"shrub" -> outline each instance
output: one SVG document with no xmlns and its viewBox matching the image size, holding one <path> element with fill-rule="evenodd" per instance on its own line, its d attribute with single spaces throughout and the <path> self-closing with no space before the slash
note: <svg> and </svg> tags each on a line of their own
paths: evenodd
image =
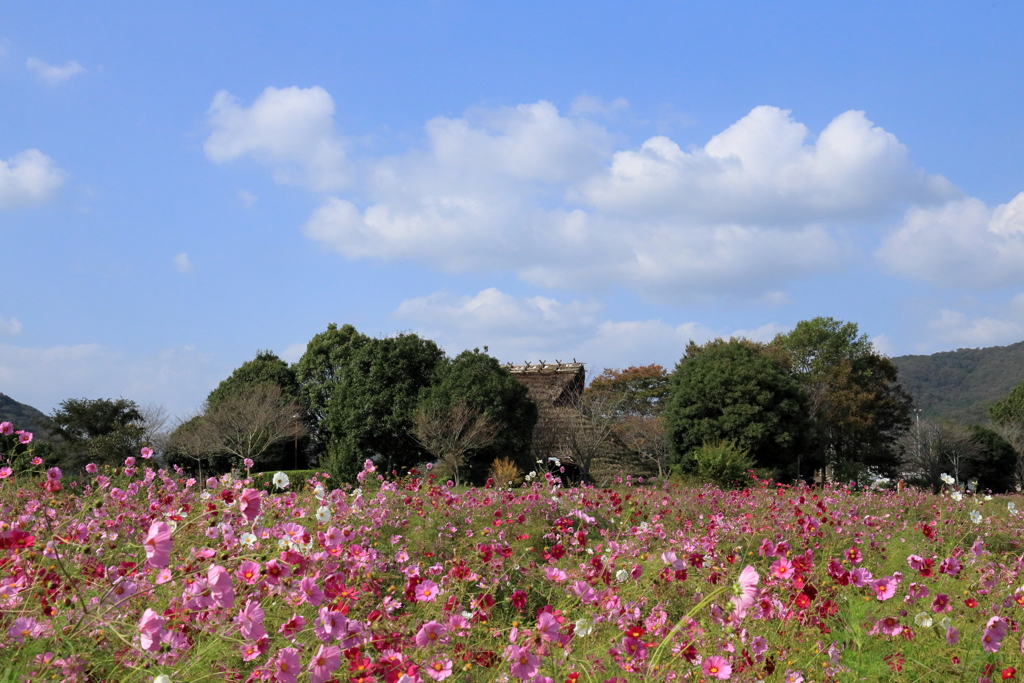
<svg viewBox="0 0 1024 683">
<path fill-rule="evenodd" d="M 495 459 L 490 466 L 489 477 L 493 479 L 496 486 L 503 487 L 510 486 L 518 486 L 524 482 L 524 474 L 515 463 L 512 459 L 503 457 Z"/>
<path fill-rule="evenodd" d="M 720 440 L 713 442 L 707 442 L 692 452 L 692 456 L 697 476 L 702 479 L 713 483 L 723 488 L 742 487 L 749 478 L 748 471 L 754 467 L 755 463 L 749 454 L 749 450 L 739 448 L 733 440 Z"/>
</svg>

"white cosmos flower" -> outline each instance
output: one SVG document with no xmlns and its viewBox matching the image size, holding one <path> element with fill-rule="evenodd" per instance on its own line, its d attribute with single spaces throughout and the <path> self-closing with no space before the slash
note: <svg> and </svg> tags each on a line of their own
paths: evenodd
<svg viewBox="0 0 1024 683">
<path fill-rule="evenodd" d="M 316 515 L 316 519 L 322 523 L 326 523 L 330 521 L 332 517 L 332 513 L 330 508 L 326 506 L 320 506 L 317 510 Z"/>
<path fill-rule="evenodd" d="M 983 520 L 983 516 L 976 510 L 972 510 L 969 516 L 972 522 L 976 524 L 980 524 Z"/>
<path fill-rule="evenodd" d="M 951 618 L 948 616 L 944 616 L 940 622 L 940 625 L 944 628 L 948 630 L 951 626 L 952 622 Z"/>
<path fill-rule="evenodd" d="M 582 638 L 594 632 L 595 626 L 594 622 L 588 618 L 581 618 L 575 622 L 574 636 Z"/>
<path fill-rule="evenodd" d="M 283 472 L 278 472 L 273 476 L 272 481 L 275 486 L 279 489 L 284 489 L 289 485 L 290 481 L 289 477 Z"/>
<path fill-rule="evenodd" d="M 248 547 L 253 547 L 257 541 L 257 537 L 253 534 L 249 532 L 244 532 L 239 538 L 240 543 Z"/>
<path fill-rule="evenodd" d="M 1016 504 L 1012 501 L 1007 503 L 1007 508 L 1011 515 L 1015 515 L 1019 514 L 1019 510 L 1017 508 Z"/>
<path fill-rule="evenodd" d="M 948 485 L 954 485 L 954 479 L 949 474 L 943 473 L 940 477 L 941 480 Z"/>
<path fill-rule="evenodd" d="M 959 491 L 954 491 L 951 495 L 952 500 L 956 501 L 958 502 L 962 500 L 963 496 Z"/>
<path fill-rule="evenodd" d="M 322 484 L 318 483 L 314 489 L 314 493 L 315 497 L 319 500 L 323 500 L 326 494 L 326 490 Z"/>
<path fill-rule="evenodd" d="M 625 582 L 629 577 L 629 573 L 626 569 L 621 569 L 616 572 L 616 577 L 617 581 L 621 582 Z"/>
<path fill-rule="evenodd" d="M 984 498 L 985 501 L 990 501 L 992 500 L 992 496 L 990 495 L 985 495 Z"/>
<path fill-rule="evenodd" d="M 915 618 L 915 623 L 919 626 L 923 628 L 928 628 L 932 626 L 933 621 L 931 616 L 926 612 L 920 612 Z"/>
<path fill-rule="evenodd" d="M 162 674 L 157 676 L 153 679 L 153 683 L 172 683 L 171 678 L 164 674 Z"/>
</svg>

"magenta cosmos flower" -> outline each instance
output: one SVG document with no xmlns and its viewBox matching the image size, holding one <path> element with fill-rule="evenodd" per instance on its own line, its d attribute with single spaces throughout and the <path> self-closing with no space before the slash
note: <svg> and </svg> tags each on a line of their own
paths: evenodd
<svg viewBox="0 0 1024 683">
<path fill-rule="evenodd" d="M 319 649 L 314 655 L 309 665 L 310 679 L 312 683 L 324 683 L 332 678 L 333 672 L 339 668 L 341 663 L 341 649 L 337 646 L 330 646 L 320 645 Z"/>
<path fill-rule="evenodd" d="M 150 528 L 144 543 L 148 563 L 152 566 L 158 568 L 165 568 L 169 564 L 172 545 L 170 526 L 162 520 L 151 524 Z"/>
<path fill-rule="evenodd" d="M 274 672 L 275 676 L 274 680 L 280 683 L 296 683 L 300 670 L 300 657 L 297 649 L 289 647 L 280 650 L 277 657 L 274 662 Z"/>
<path fill-rule="evenodd" d="M 880 601 L 885 601 L 891 598 L 895 595 L 897 585 L 897 581 L 892 577 L 883 577 L 873 582 L 872 586 L 875 592 L 876 598 Z"/>
<path fill-rule="evenodd" d="M 447 633 L 447 629 L 441 624 L 435 620 L 433 620 L 424 624 L 418 631 L 415 636 L 415 642 L 418 647 L 427 647 L 434 644 L 439 640 Z"/>
<path fill-rule="evenodd" d="M 240 511 L 247 521 L 254 521 L 260 513 L 260 509 L 261 499 L 260 492 L 254 489 L 247 488 L 243 490 L 239 498 Z"/>
<path fill-rule="evenodd" d="M 143 649 L 152 652 L 154 652 L 160 649 L 160 642 L 165 633 L 163 628 L 166 619 L 147 607 L 139 623 L 140 637 L 140 643 Z"/>
<path fill-rule="evenodd" d="M 427 675 L 432 679 L 438 681 L 444 680 L 452 675 L 452 660 L 445 658 L 440 658 L 432 661 L 425 668 Z"/>
<path fill-rule="evenodd" d="M 1006 636 L 1008 627 L 1007 621 L 1004 617 L 994 616 L 987 622 L 983 636 L 983 647 L 986 652 L 995 653 L 1000 649 L 1002 639 Z"/>
<path fill-rule="evenodd" d="M 538 673 L 540 661 L 538 657 L 527 649 L 529 648 L 512 645 L 509 649 L 509 658 L 511 661 L 511 674 L 516 677 L 524 680 L 533 678 Z"/>
<path fill-rule="evenodd" d="M 732 667 L 728 660 L 720 656 L 712 656 L 704 659 L 702 665 L 702 670 L 704 674 L 721 680 L 728 680 L 731 676 Z"/>
<path fill-rule="evenodd" d="M 147 446 L 141 448 L 140 453 L 141 457 L 145 459 L 151 459 L 154 453 L 153 449 Z"/>
<path fill-rule="evenodd" d="M 13 434 L 14 432 L 13 424 L 8 421 L 0 422 L 0 435 L 4 435 L 7 436 Z"/>
<path fill-rule="evenodd" d="M 415 587 L 415 597 L 417 602 L 434 602 L 439 592 L 438 585 L 434 582 L 429 580 L 425 580 Z"/>
</svg>

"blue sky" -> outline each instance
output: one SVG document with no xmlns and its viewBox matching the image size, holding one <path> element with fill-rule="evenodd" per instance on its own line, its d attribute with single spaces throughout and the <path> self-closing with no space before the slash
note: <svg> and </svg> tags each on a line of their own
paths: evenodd
<svg viewBox="0 0 1024 683">
<path fill-rule="evenodd" d="M 1008 2 L 811 3 L 434 2 L 392 3 L 154 3 L 5 2 L 0 8 L 0 233 L 6 254 L 0 274 L 0 391 L 49 412 L 65 397 L 127 397 L 185 415 L 224 377 L 262 348 L 297 361 L 307 340 L 331 322 L 350 323 L 371 336 L 412 330 L 438 340 L 450 353 L 485 344 L 502 361 L 577 359 L 599 369 L 678 360 L 687 341 L 738 334 L 765 340 L 819 314 L 856 322 L 890 356 L 1011 343 L 1024 339 L 1024 60 L 1019 48 L 1024 6 Z"/>
</svg>

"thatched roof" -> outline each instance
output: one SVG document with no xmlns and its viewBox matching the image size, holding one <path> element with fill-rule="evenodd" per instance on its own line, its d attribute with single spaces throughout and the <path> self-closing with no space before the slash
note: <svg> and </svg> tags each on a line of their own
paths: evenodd
<svg viewBox="0 0 1024 683">
<path fill-rule="evenodd" d="M 583 363 L 549 363 L 541 362 L 537 364 L 514 365 L 510 364 L 506 367 L 516 379 L 527 387 L 530 397 L 537 405 L 542 414 L 548 409 L 573 405 L 582 394 L 585 384 L 585 367 Z"/>
</svg>

